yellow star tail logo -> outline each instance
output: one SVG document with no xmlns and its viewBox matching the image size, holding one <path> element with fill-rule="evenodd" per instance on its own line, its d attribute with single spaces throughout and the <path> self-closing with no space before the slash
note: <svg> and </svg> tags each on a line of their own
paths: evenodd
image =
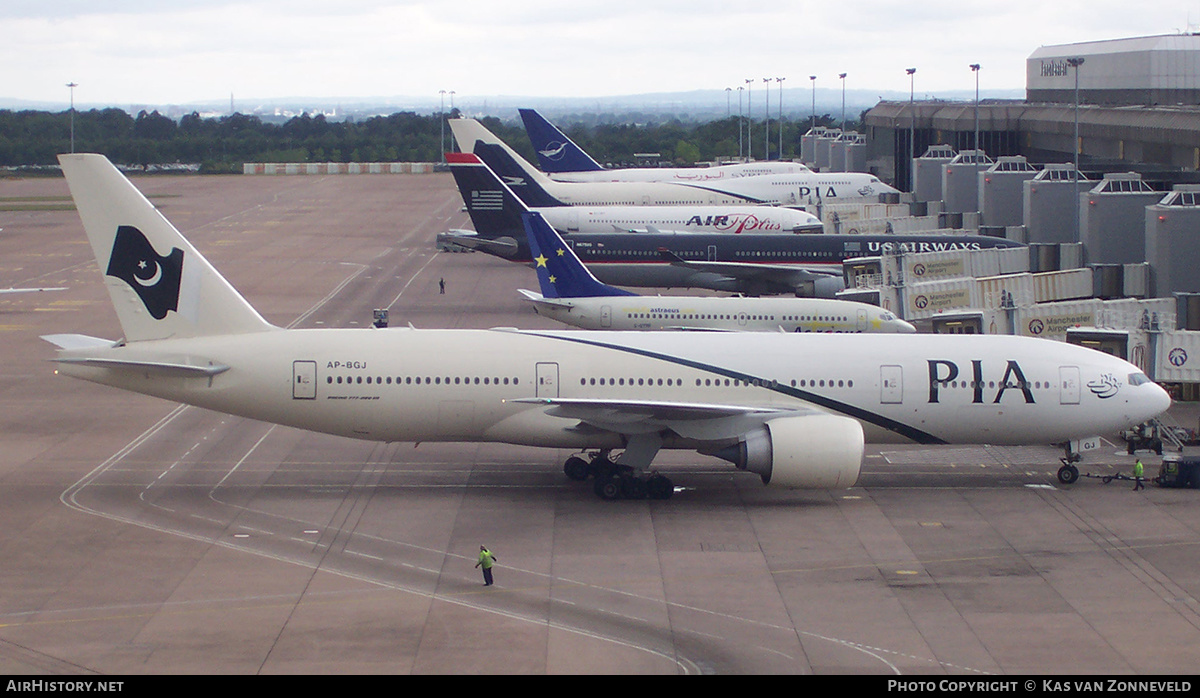
<svg viewBox="0 0 1200 698">
<path fill-rule="evenodd" d="M 539 267 L 545 267 L 548 260 L 544 255 L 539 254 L 539 256 L 535 258 L 536 266 Z"/>
</svg>

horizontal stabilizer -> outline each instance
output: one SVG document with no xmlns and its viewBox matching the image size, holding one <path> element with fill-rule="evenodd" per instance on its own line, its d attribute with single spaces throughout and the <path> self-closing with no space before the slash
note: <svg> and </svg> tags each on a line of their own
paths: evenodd
<svg viewBox="0 0 1200 698">
<path fill-rule="evenodd" d="M 67 290 L 65 287 L 35 287 L 33 288 L 14 288 L 0 289 L 0 294 L 25 293 Z"/>
<path fill-rule="evenodd" d="M 80 356 L 82 357 L 59 357 L 52 360 L 58 363 L 64 363 L 138 372 L 147 372 L 166 376 L 200 378 L 214 376 L 229 370 L 229 366 L 223 364 L 209 363 L 202 365 L 193 361 L 133 360 L 104 358 Z"/>
<path fill-rule="evenodd" d="M 565 308 L 574 308 L 576 304 L 568 299 L 554 298 L 545 298 L 542 294 L 524 289 L 518 289 L 521 294 L 528 300 L 534 303 L 549 306 Z"/>
<path fill-rule="evenodd" d="M 117 342 L 110 340 L 78 334 L 55 334 L 41 336 L 42 339 L 53 344 L 61 349 L 70 350 L 106 348 L 116 346 Z"/>
</svg>

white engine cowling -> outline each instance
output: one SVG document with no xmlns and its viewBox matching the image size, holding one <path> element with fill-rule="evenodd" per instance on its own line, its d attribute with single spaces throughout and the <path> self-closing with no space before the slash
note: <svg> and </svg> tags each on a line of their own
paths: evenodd
<svg viewBox="0 0 1200 698">
<path fill-rule="evenodd" d="M 852 487 L 857 480 L 864 452 L 864 437 L 861 425 L 854 419 L 833 415 L 813 415 L 775 419 L 765 422 L 763 428 L 749 433 L 744 441 L 718 455 L 732 461 L 738 468 L 759 474 L 765 484 L 791 488 L 818 489 L 835 489 Z"/>
</svg>

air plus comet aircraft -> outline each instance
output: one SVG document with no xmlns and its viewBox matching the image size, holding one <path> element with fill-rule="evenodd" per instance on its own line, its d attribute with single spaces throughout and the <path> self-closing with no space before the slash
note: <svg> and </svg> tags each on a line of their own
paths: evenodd
<svg viewBox="0 0 1200 698">
<path fill-rule="evenodd" d="M 878 332 L 913 333 L 915 328 L 888 311 L 868 304 L 841 300 L 804 298 L 710 297 L 684 296 L 640 296 L 602 283 L 592 275 L 553 228 L 537 212 L 527 212 L 522 216 L 541 293 L 521 289 L 521 293 L 533 303 L 538 313 L 570 325 L 585 329 L 828 332 Z"/>
<path fill-rule="evenodd" d="M 1127 362 L 1084 347 L 1013 336 L 631 332 L 373 329 L 280 329 L 268 323 L 102 155 L 60 155 L 60 162 L 121 323 L 124 340 L 113 341 L 75 335 L 54 335 L 60 372 L 107 385 L 273 423 L 369 440 L 498 442 L 555 448 L 601 450 L 590 465 L 579 457 L 568 460 L 565 471 L 573 477 L 595 476 L 595 491 L 603 497 L 670 497 L 674 485 L 662 475 L 646 475 L 660 448 L 692 449 L 730 461 L 770 485 L 795 488 L 845 488 L 856 482 L 867 438 L 927 443 L 1057 443 L 1123 429 L 1161 413 L 1171 404 L 1167 394 Z"/>
</svg>

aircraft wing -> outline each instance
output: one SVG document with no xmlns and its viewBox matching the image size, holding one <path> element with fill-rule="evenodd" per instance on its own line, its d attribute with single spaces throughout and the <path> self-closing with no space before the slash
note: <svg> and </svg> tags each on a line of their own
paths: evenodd
<svg viewBox="0 0 1200 698">
<path fill-rule="evenodd" d="M 723 276 L 731 279 L 762 284 L 767 286 L 799 289 L 820 282 L 841 281 L 841 269 L 833 270 L 815 269 L 793 265 L 689 260 L 685 260 L 674 253 L 664 249 L 659 250 L 660 257 L 674 266 Z"/>
<path fill-rule="evenodd" d="M 817 415 L 823 413 L 815 409 L 783 409 L 758 406 L 631 400 L 617 400 L 543 397 L 514 399 L 514 402 L 548 405 L 547 413 L 559 417 L 578 420 L 583 424 L 593 428 L 631 436 L 639 434 L 658 433 L 668 429 L 685 438 L 716 442 L 739 438 L 752 428 L 767 420 L 783 416 Z"/>
<path fill-rule="evenodd" d="M 494 238 L 488 238 L 480 236 L 471 231 L 448 231 L 437 234 L 437 246 L 446 246 L 457 245 L 468 249 L 477 250 L 504 258 L 511 258 L 519 252 L 519 244 L 514 238 L 506 236 Z"/>
</svg>

